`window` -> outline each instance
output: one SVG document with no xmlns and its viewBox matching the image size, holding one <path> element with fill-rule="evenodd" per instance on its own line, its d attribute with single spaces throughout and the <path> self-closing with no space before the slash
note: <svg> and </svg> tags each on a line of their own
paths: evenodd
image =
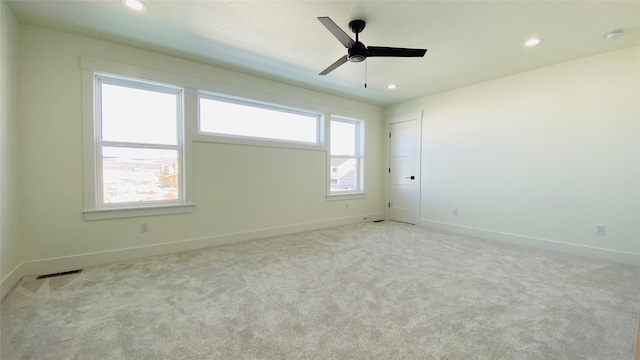
<svg viewBox="0 0 640 360">
<path fill-rule="evenodd" d="M 199 132 L 203 134 L 264 140 L 271 141 L 317 145 L 321 144 L 321 114 L 242 99 L 231 98 L 201 93 L 199 97 Z"/>
<path fill-rule="evenodd" d="M 362 168 L 363 148 L 363 121 L 333 117 L 330 124 L 330 194 L 340 194 L 359 193 L 363 192 Z"/>
<path fill-rule="evenodd" d="M 121 207 L 137 207 L 162 204 L 184 203 L 182 147 L 182 92 L 180 88 L 135 80 L 100 75 L 96 75 L 95 114 L 96 148 L 96 188 L 97 208 Z"/>
</svg>

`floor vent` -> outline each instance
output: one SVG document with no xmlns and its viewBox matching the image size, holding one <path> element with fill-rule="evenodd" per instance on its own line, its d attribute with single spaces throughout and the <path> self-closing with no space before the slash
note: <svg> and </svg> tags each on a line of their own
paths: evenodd
<svg viewBox="0 0 640 360">
<path fill-rule="evenodd" d="M 76 274 L 82 272 L 82 269 L 75 269 L 77 270 L 73 270 L 62 272 L 54 273 L 42 275 L 40 275 L 35 279 L 42 279 L 54 277 L 63 276 L 67 275 Z"/>
<path fill-rule="evenodd" d="M 374 222 L 375 223 L 382 222 L 385 220 L 376 220 L 372 222 Z"/>
</svg>

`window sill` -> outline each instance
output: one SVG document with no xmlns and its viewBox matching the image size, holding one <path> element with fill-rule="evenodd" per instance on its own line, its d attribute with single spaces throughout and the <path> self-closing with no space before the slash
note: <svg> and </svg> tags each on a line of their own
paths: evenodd
<svg viewBox="0 0 640 360">
<path fill-rule="evenodd" d="M 335 194 L 327 194 L 326 196 L 326 200 L 329 201 L 349 200 L 356 199 L 364 199 L 367 197 L 367 193 L 361 192 L 357 193 L 353 193 Z"/>
<path fill-rule="evenodd" d="M 208 133 L 199 133 L 194 137 L 194 141 L 201 142 L 217 143 L 237 145 L 283 148 L 294 149 L 320 151 L 326 151 L 326 147 L 320 144 L 306 143 L 281 140 L 276 140 L 256 138 L 237 136 Z"/>
<path fill-rule="evenodd" d="M 128 208 L 112 208 L 87 210 L 83 211 L 84 219 L 88 221 L 95 220 L 136 217 L 161 215 L 185 213 L 190 213 L 194 211 L 195 204 L 179 204 L 175 205 L 164 205 L 144 207 Z"/>
</svg>

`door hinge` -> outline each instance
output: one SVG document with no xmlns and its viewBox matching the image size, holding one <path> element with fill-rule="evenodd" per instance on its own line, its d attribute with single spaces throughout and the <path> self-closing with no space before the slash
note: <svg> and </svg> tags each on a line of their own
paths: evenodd
<svg viewBox="0 0 640 360">
<path fill-rule="evenodd" d="M 390 167 L 388 170 L 389 174 L 390 172 Z"/>
<path fill-rule="evenodd" d="M 390 203 L 389 201 L 388 206 L 390 209 Z"/>
<path fill-rule="evenodd" d="M 391 138 L 391 132 L 389 132 L 389 138 Z"/>
</svg>

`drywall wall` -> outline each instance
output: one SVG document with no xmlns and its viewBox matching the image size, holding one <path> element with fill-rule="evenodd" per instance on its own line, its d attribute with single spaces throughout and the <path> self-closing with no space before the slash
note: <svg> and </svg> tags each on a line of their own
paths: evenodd
<svg viewBox="0 0 640 360">
<path fill-rule="evenodd" d="M 210 66 L 103 41 L 21 24 L 19 40 L 20 58 L 19 82 L 20 154 L 23 214 L 21 218 L 21 234 L 28 247 L 25 256 L 28 261 L 172 243 L 172 250 L 187 249 L 174 242 L 210 238 L 227 234 L 251 233 L 258 236 L 261 230 L 275 228 L 301 229 L 300 224 L 331 224 L 342 219 L 360 219 L 367 214 L 382 213 L 380 147 L 382 122 L 382 108 L 376 106 L 324 94 Z M 193 145 L 195 208 L 193 213 L 136 218 L 84 221 L 83 216 L 83 199 L 81 55 L 197 78 L 256 93 L 262 93 L 314 104 L 328 111 L 343 111 L 360 114 L 366 122 L 365 169 L 367 198 L 346 201 L 326 201 L 326 152 L 198 142 Z M 150 233 L 140 233 L 140 222 L 150 223 Z"/>
<path fill-rule="evenodd" d="M 387 107 L 385 117 L 423 110 L 422 126 L 420 224 L 498 239 L 510 239 L 527 243 L 554 242 L 629 254 L 640 254 L 640 48 L 634 47 L 543 68 Z M 596 224 L 606 224 L 606 236 L 596 236 Z M 452 216 L 452 208 L 459 208 L 459 216 Z"/>
<path fill-rule="evenodd" d="M 0 279 L 5 279 L 11 272 L 23 260 L 23 255 L 17 232 L 17 213 L 18 203 L 16 198 L 17 192 L 17 149 L 16 145 L 17 129 L 17 115 L 15 91 L 17 72 L 17 49 L 18 25 L 15 17 L 5 2 L 0 0 L 0 175 Z"/>
</svg>

